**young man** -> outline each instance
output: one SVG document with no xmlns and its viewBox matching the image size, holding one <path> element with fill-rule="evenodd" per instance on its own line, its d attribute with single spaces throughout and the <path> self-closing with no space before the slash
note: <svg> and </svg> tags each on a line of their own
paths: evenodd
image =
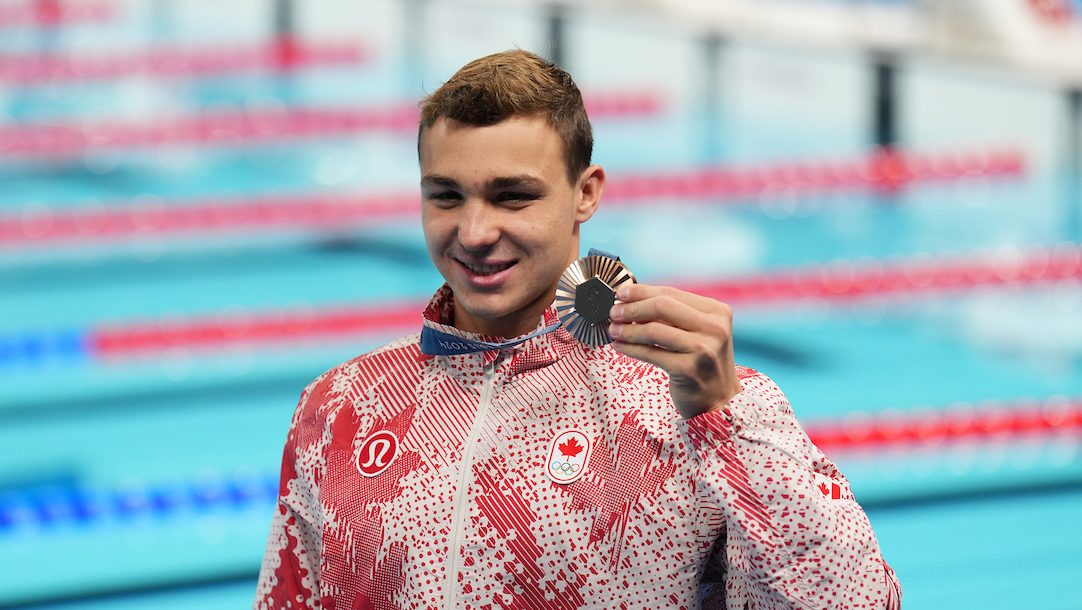
<svg viewBox="0 0 1082 610">
<path fill-rule="evenodd" d="M 446 281 L 424 313 L 423 330 L 330 370 L 304 390 L 285 444 L 280 495 L 258 585 L 256 608 L 895 608 L 900 606 L 900 586 L 880 554 L 872 529 L 843 476 L 809 441 L 780 390 L 766 376 L 733 363 L 730 308 L 720 302 L 664 286 L 624 285 L 610 313 L 613 344 L 591 348 L 560 328 L 552 303 L 560 275 L 579 255 L 579 228 L 598 208 L 607 176 L 591 163 L 592 135 L 578 89 L 566 73 L 532 54 L 513 50 L 470 62 L 423 102 L 419 141 L 424 236 L 432 259 Z"/>
</svg>

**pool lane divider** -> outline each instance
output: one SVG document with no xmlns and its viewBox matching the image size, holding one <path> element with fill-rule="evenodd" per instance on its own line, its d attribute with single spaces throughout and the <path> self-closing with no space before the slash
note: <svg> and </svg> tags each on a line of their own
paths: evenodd
<svg viewBox="0 0 1082 610">
<path fill-rule="evenodd" d="M 187 352 L 249 346 L 292 346 L 353 336 L 414 332 L 419 326 L 423 302 L 363 304 L 351 307 L 232 313 L 196 318 L 111 323 L 87 329 L 0 334 L 0 370 L 59 361 L 114 361 L 179 350 Z M 1082 279 L 1082 246 L 1065 244 L 1057 246 L 1002 253 L 915 257 L 907 260 L 869 263 L 838 262 L 783 271 L 775 271 L 745 278 L 678 285 L 683 289 L 735 304 L 791 306 L 818 302 L 837 305 L 869 298 L 889 298 L 941 293 L 956 294 L 987 287 L 1044 284 Z"/>
<path fill-rule="evenodd" d="M 205 76 L 255 70 L 282 72 L 317 66 L 356 66 L 367 60 L 369 55 L 361 45 L 352 41 L 306 41 L 294 38 L 280 38 L 260 43 L 208 43 L 200 46 L 172 47 L 158 47 L 133 51 L 97 51 L 74 53 L 0 55 L 0 83 L 22 86 L 47 83 L 73 83 L 136 76 Z"/>
<path fill-rule="evenodd" d="M 976 404 L 958 403 L 945 408 L 912 410 L 907 412 L 888 410 L 875 413 L 858 412 L 849 414 L 841 421 L 809 423 L 804 428 L 819 448 L 829 451 L 879 450 L 894 446 L 931 445 L 994 441 L 1061 434 L 1070 435 L 1082 442 L 1082 399 L 1059 396 L 1040 401 L 990 402 Z"/>
<path fill-rule="evenodd" d="M 416 135 L 420 111 L 414 102 L 371 107 L 328 107 L 250 108 L 205 111 L 194 115 L 172 117 L 158 116 L 148 120 L 130 121 L 70 122 L 0 125 L 0 159 L 77 159 L 89 154 L 176 145 L 196 145 L 203 147 L 221 145 L 243 146 L 301 139 L 329 138 L 381 132 L 400 135 Z M 663 107 L 661 96 L 651 90 L 601 92 L 584 96 L 586 107 L 592 118 L 603 119 L 652 116 L 660 113 Z"/>
<path fill-rule="evenodd" d="M 879 149 L 856 159 L 836 161 L 822 159 L 762 164 L 742 168 L 710 167 L 672 172 L 668 174 L 638 174 L 610 180 L 605 191 L 606 198 L 655 201 L 661 198 L 689 199 L 707 197 L 721 197 L 726 199 L 784 197 L 788 196 L 825 194 L 856 189 L 891 192 L 912 184 L 963 181 L 971 179 L 1016 178 L 1024 175 L 1026 168 L 1025 156 L 1018 149 L 986 147 L 979 149 L 932 153 L 891 149 Z"/>
<path fill-rule="evenodd" d="M 320 194 L 240 200 L 224 199 L 168 203 L 155 199 L 144 203 L 97 205 L 92 209 L 55 210 L 39 203 L 18 216 L 0 216 L 0 248 L 39 243 L 105 241 L 148 236 L 243 232 L 279 230 L 339 231 L 413 218 L 419 215 L 419 193 L 407 192 L 353 196 Z M 611 177 L 605 193 L 605 206 L 620 208 L 648 205 L 669 197 L 684 200 L 705 199 L 722 204 L 748 204 L 767 194 L 811 195 L 860 190 L 894 189 L 915 184 L 1018 177 L 1025 172 L 1025 160 L 1016 150 L 984 151 L 931 154 L 880 150 L 861 158 L 841 161 L 794 161 L 743 167 L 712 167 Z"/>
<path fill-rule="evenodd" d="M 85 345 L 89 356 L 108 358 L 175 348 L 199 350 L 238 344 L 295 343 L 330 338 L 419 329 L 421 322 L 422 303 L 362 305 L 358 307 L 322 310 L 281 311 L 268 314 L 230 314 L 214 318 L 163 322 L 156 321 L 98 327 L 85 335 Z"/>
<path fill-rule="evenodd" d="M 32 332 L 0 333 L 0 371 L 10 367 L 44 366 L 60 362 L 73 363 L 120 359 L 178 348 L 189 350 L 211 349 L 249 344 L 282 344 L 295 345 L 315 340 L 419 328 L 423 305 L 395 303 L 337 309 L 280 311 L 271 313 L 231 314 L 208 318 L 105 325 L 88 330 L 82 329 L 43 330 Z"/>
<path fill-rule="evenodd" d="M 0 216 L 0 253 L 4 247 L 39 243 L 104 241 L 145 236 L 175 235 L 182 238 L 185 234 L 206 236 L 208 232 L 222 233 L 277 230 L 338 231 L 419 216 L 419 193 L 351 197 L 332 195 L 304 195 L 246 200 L 209 200 L 168 206 L 160 201 L 121 206 L 97 206 L 93 209 L 54 211 L 39 206 L 20 217 Z"/>
<path fill-rule="evenodd" d="M 837 303 L 865 299 L 942 293 L 957 294 L 979 289 L 1011 285 L 1047 284 L 1082 279 L 1082 245 L 1066 242 L 1059 245 L 947 255 L 920 254 L 904 260 L 861 262 L 841 260 L 822 265 L 808 265 L 793 269 L 767 272 L 751 277 L 683 284 L 683 289 L 727 302 L 793 305 L 814 301 Z"/>
<path fill-rule="evenodd" d="M 0 491 L 0 535 L 66 525 L 92 525 L 111 521 L 121 523 L 150 518 L 162 518 L 187 512 L 198 515 L 223 510 L 239 510 L 269 506 L 277 497 L 279 486 L 278 472 L 237 474 L 203 473 L 190 479 L 160 484 L 146 484 L 133 481 L 107 490 L 87 489 L 75 483 L 43 485 Z M 924 410 L 905 413 L 887 411 L 875 414 L 852 414 L 841 421 L 810 423 L 805 428 L 813 442 L 828 453 L 851 451 L 888 449 L 896 446 L 927 447 L 960 443 L 1007 443 L 1025 439 L 1082 438 L 1082 398 L 1057 397 L 1042 401 L 988 404 L 957 404 L 945 409 Z"/>
<path fill-rule="evenodd" d="M 14 334 L 0 334 L 0 372 L 8 365 L 34 366 L 57 362 L 76 363 L 84 362 L 92 358 L 88 342 L 90 335 L 82 329 L 64 329 L 51 331 L 25 332 Z"/>
<path fill-rule="evenodd" d="M 58 27 L 57 26 L 111 21 L 116 15 L 115 6 L 109 2 L 86 0 L 0 0 L 0 29 L 34 26 Z"/>
<path fill-rule="evenodd" d="M 204 514 L 223 509 L 242 509 L 253 506 L 262 506 L 273 502 L 279 492 L 279 480 L 276 472 L 257 475 L 236 475 L 232 476 L 204 475 L 193 477 L 189 480 L 153 485 L 133 481 L 106 490 L 86 488 L 78 485 L 48 485 L 34 488 L 0 491 L 0 534 L 33 527 L 39 528 L 66 524 L 87 525 L 109 521 L 132 521 L 149 517 L 164 517 L 186 511 Z"/>
</svg>

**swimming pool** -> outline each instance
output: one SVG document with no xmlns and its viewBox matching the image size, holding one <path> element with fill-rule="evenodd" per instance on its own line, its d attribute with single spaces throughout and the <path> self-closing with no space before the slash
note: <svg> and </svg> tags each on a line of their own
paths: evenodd
<svg viewBox="0 0 1082 610">
<path fill-rule="evenodd" d="M 220 73 L 134 76 L 1 85 L 0 112 L 9 137 L 38 148 L 0 147 L 0 437 L 0 557 L 0 607 L 232 607 L 249 604 L 270 518 L 283 437 L 300 390 L 316 373 L 413 329 L 418 306 L 440 285 L 417 228 L 415 134 L 402 113 L 469 58 L 513 46 L 545 48 L 544 7 L 432 2 L 419 14 L 392 0 L 351 7 L 327 0 L 306 5 L 299 26 L 309 39 L 346 41 L 360 49 L 349 62 L 296 62 Z M 786 390 L 800 418 L 848 475 L 905 590 L 906 607 L 1081 607 L 1064 582 L 1081 571 L 1079 416 L 1082 391 L 1082 287 L 1078 280 L 1079 206 L 1071 197 L 1064 159 L 1062 98 L 1056 90 L 1005 74 L 916 60 L 901 62 L 899 143 L 910 161 L 877 157 L 870 149 L 867 58 L 842 51 L 808 52 L 746 40 L 727 41 L 712 80 L 698 39 L 676 26 L 582 7 L 568 21 L 566 63 L 593 104 L 597 160 L 610 172 L 612 195 L 583 230 L 584 245 L 619 253 L 642 281 L 717 288 L 734 299 L 737 361 L 768 373 Z M 269 17 L 261 2 L 229 4 L 223 16 L 200 7 L 131 2 L 115 3 L 113 18 L 44 34 L 26 28 L 0 30 L 0 52 L 256 44 L 267 38 Z M 330 202 L 320 218 L 280 214 L 291 200 Z M 367 196 L 385 204 L 336 224 L 343 203 Z M 37 130 L 48 124 L 83 134 L 71 141 Z M 650 194 L 636 199 L 626 186 L 637 180 Z M 242 214 L 234 207 L 255 201 L 265 206 Z M 1000 155 L 1010 171 L 986 171 Z"/>
</svg>

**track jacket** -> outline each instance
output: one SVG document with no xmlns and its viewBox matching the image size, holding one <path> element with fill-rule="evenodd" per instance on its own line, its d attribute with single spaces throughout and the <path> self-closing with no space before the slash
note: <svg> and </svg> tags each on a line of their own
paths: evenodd
<svg viewBox="0 0 1082 610">
<path fill-rule="evenodd" d="M 725 409 L 682 420 L 671 402 L 666 372 L 605 347 L 583 346 L 561 328 L 509 349 L 452 356 L 422 355 L 416 333 L 326 372 L 304 389 L 285 444 L 280 492 L 257 588 L 256 609 L 589 609 L 899 608 L 900 585 L 881 555 L 868 520 L 836 467 L 808 440 L 778 386 L 759 372 L 738 366 L 743 389 Z M 469 339 L 486 338 L 450 328 L 454 301 L 445 285 L 425 310 L 424 323 Z M 540 324 L 556 322 L 556 311 L 550 307 Z"/>
</svg>

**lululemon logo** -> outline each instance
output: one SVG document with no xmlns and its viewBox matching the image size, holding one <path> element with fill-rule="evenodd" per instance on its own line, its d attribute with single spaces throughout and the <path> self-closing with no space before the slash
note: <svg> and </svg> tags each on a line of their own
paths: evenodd
<svg viewBox="0 0 1082 610">
<path fill-rule="evenodd" d="M 576 430 L 568 430 L 558 434 L 552 441 L 545 466 L 546 472 L 550 479 L 559 484 L 567 484 L 576 481 L 584 474 L 590 452 L 591 444 L 589 438 L 581 432 Z"/>
<path fill-rule="evenodd" d="M 378 475 L 388 468 L 396 456 L 398 447 L 398 440 L 393 432 L 386 430 L 382 430 L 369 435 L 362 444 L 357 459 L 357 467 L 360 473 L 367 477 L 373 477 Z"/>
</svg>

